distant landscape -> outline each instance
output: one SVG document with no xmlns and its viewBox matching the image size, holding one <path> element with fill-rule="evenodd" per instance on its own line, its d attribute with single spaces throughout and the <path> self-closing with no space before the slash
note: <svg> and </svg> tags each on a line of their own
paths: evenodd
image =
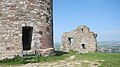
<svg viewBox="0 0 120 67">
<path fill-rule="evenodd" d="M 100 41 L 102 42 L 98 42 L 98 47 L 106 47 L 109 48 L 107 47 L 116 48 L 120 48 L 120 41 Z"/>
<path fill-rule="evenodd" d="M 97 48 L 98 52 L 111 52 L 120 53 L 120 41 L 99 41 L 97 45 Z M 60 50 L 61 43 L 57 42 L 53 45 L 56 45 L 54 46 L 56 50 Z"/>
</svg>

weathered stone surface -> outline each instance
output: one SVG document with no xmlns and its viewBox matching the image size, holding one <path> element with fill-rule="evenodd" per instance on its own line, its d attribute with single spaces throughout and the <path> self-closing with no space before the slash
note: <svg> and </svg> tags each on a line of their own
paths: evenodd
<svg viewBox="0 0 120 67">
<path fill-rule="evenodd" d="M 95 32 L 90 32 L 89 28 L 87 26 L 83 25 L 84 26 L 80 26 L 76 29 L 70 32 L 65 32 L 62 37 L 62 43 L 61 50 L 67 52 L 69 52 L 71 50 L 78 51 L 80 53 L 95 52 L 96 51 L 97 43 L 97 39 L 96 41 L 97 34 L 93 33 Z"/>
<path fill-rule="evenodd" d="M 0 53 L 1 53 L 0 56 L 9 57 L 16 55 L 23 55 L 24 52 L 29 52 L 27 53 L 34 54 L 36 53 L 41 54 L 38 52 L 42 52 L 44 54 L 42 51 L 44 48 L 44 50 L 46 49 L 53 48 L 53 50 L 47 51 L 48 54 L 51 54 L 51 52 L 54 52 L 53 42 L 53 21 L 52 10 L 53 12 L 52 4 L 52 0 L 0 0 L 0 50 L 1 48 Z M 31 37 L 26 40 L 29 40 L 30 38 L 31 46 L 31 50 L 24 51 L 23 48 L 23 36 L 25 33 L 23 35 L 23 28 L 26 27 L 30 27 L 34 29 L 32 30 L 31 28 L 31 33 L 27 33 L 26 36 L 27 36 Z M 31 36 L 27 34 L 32 34 Z M 28 32 L 30 32 L 29 30 Z"/>
</svg>

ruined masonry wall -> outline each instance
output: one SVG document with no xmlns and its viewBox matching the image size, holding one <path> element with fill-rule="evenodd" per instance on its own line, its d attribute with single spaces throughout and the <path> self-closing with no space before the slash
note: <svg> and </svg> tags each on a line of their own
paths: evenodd
<svg viewBox="0 0 120 67">
<path fill-rule="evenodd" d="M 9 57 L 13 57 L 15 55 L 22 55 L 22 27 L 26 26 L 30 26 L 33 27 L 32 41 L 31 46 L 31 50 L 29 51 L 28 52 L 32 53 L 31 54 L 35 52 L 35 45 L 37 46 L 38 52 L 43 52 L 38 50 L 41 49 L 53 48 L 53 24 L 52 7 L 52 0 L 0 0 L 0 57 L 2 58 Z M 42 30 L 42 34 L 40 33 Z"/>
<path fill-rule="evenodd" d="M 84 25 L 82 26 L 80 26 L 76 29 L 70 32 L 65 32 L 62 37 L 62 43 L 61 50 L 65 52 L 69 52 L 70 50 L 79 51 L 77 52 L 82 53 L 95 52 L 97 48 L 96 49 L 97 45 L 97 41 L 96 37 L 97 37 L 96 33 L 90 31 L 88 27 Z M 81 45 L 84 44 L 84 46 Z M 70 40 L 71 37 L 71 42 Z"/>
</svg>

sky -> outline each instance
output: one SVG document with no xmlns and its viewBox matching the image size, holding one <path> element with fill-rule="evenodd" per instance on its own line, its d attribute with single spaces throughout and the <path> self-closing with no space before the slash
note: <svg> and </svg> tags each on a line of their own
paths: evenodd
<svg viewBox="0 0 120 67">
<path fill-rule="evenodd" d="M 69 32 L 75 29 L 79 26 L 81 25 L 85 25 L 89 27 L 91 31 L 95 32 L 96 34 L 97 32 L 98 38 L 97 36 L 97 41 L 120 41 L 120 0 L 53 0 L 53 15 L 54 31 L 54 42 L 61 42 L 62 40 L 62 36 L 64 32 Z"/>
</svg>

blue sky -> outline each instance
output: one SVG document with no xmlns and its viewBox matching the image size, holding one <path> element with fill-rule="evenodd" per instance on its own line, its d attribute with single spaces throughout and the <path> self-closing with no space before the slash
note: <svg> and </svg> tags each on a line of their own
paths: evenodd
<svg viewBox="0 0 120 67">
<path fill-rule="evenodd" d="M 67 32 L 71 31 L 75 29 L 80 25 L 87 25 L 91 30 L 92 31 L 96 32 L 98 35 L 97 40 L 100 41 L 111 41 L 113 40 L 120 41 L 120 0 L 52 0 L 54 1 L 53 4 L 53 14 L 54 30 L 54 38 L 55 42 L 61 42 L 61 37 L 63 33 L 63 32 Z"/>
</svg>

